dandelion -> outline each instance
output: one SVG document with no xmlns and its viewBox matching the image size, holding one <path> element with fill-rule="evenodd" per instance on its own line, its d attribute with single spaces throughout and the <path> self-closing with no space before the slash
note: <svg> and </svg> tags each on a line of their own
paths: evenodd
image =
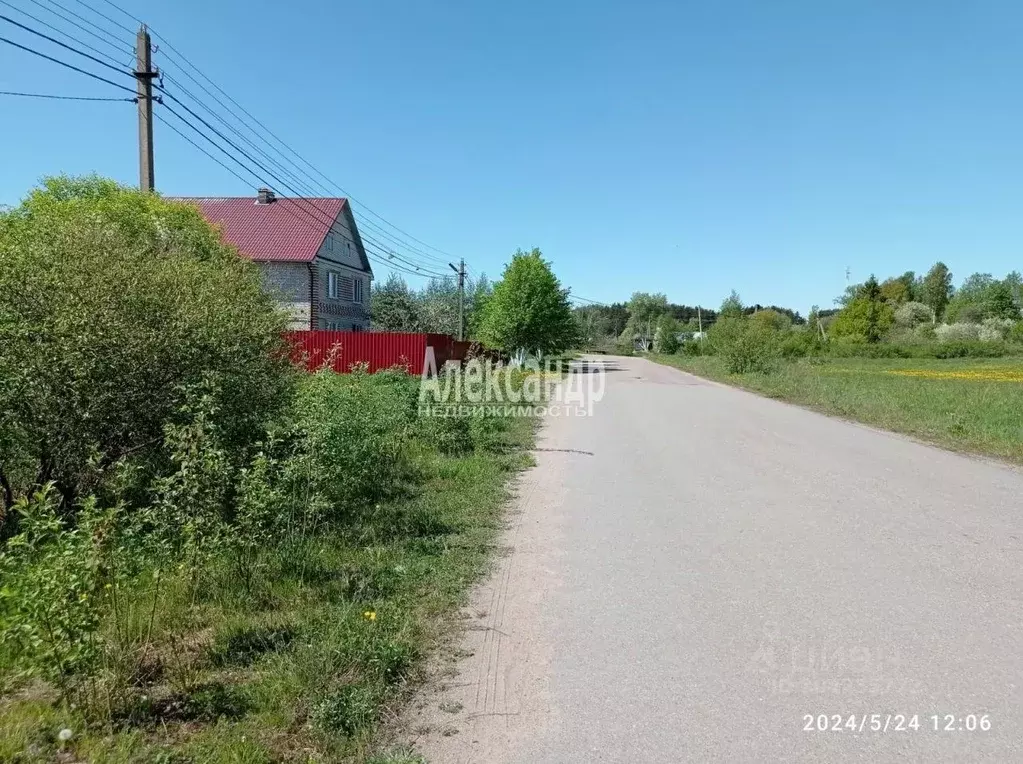
<svg viewBox="0 0 1023 764">
<path fill-rule="evenodd" d="M 64 728 L 59 731 L 58 736 L 58 740 L 62 742 L 66 742 L 70 740 L 73 736 L 72 730 L 68 728 Z"/>
<path fill-rule="evenodd" d="M 369 621 L 376 621 L 376 611 L 366 611 L 362 614 L 364 618 Z"/>
<path fill-rule="evenodd" d="M 944 370 L 924 369 L 907 369 L 891 370 L 886 373 L 901 376 L 928 379 L 941 379 L 975 381 L 1010 382 L 1023 382 L 1023 371 L 1016 369 L 1009 369 L 993 367 L 983 369 Z"/>
</svg>

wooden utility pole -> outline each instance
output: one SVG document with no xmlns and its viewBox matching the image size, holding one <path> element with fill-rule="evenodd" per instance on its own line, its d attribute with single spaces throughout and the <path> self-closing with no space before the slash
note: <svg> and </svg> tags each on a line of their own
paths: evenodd
<svg viewBox="0 0 1023 764">
<path fill-rule="evenodd" d="M 459 302 L 459 324 L 458 337 L 459 341 L 464 341 L 464 296 L 465 266 L 464 259 L 460 259 L 459 268 L 449 262 L 449 266 L 458 276 Z"/>
<path fill-rule="evenodd" d="M 137 78 L 140 190 L 152 192 L 155 188 L 154 169 L 152 80 L 159 74 L 152 70 L 151 53 L 151 39 L 146 26 L 141 25 L 137 35 L 136 47 L 137 59 L 137 68 L 133 75 Z"/>
</svg>

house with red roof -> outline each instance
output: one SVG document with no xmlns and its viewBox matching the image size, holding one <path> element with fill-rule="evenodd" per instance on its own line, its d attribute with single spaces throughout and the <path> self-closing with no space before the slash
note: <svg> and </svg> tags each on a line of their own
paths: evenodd
<svg viewBox="0 0 1023 764">
<path fill-rule="evenodd" d="M 266 289 L 274 295 L 291 317 L 290 329 L 369 330 L 370 289 L 373 273 L 354 219 L 349 201 L 345 198 L 277 198 L 271 190 L 263 188 L 253 197 L 180 199 L 197 206 L 204 217 L 222 231 L 224 241 L 236 247 L 240 254 L 259 265 Z"/>
</svg>

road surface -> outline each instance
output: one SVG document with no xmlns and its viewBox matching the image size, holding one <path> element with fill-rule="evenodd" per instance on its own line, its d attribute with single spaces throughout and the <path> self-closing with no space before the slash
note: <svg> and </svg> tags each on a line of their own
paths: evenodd
<svg viewBox="0 0 1023 764">
<path fill-rule="evenodd" d="M 1023 472 L 956 454 L 719 385 L 638 358 L 609 359 L 606 394 L 590 418 L 550 418 L 541 433 L 536 468 L 523 475 L 505 536 L 506 553 L 474 597 L 465 639 L 437 689 L 426 696 L 409 728 L 430 763 L 741 762 L 1023 761 Z"/>
</svg>

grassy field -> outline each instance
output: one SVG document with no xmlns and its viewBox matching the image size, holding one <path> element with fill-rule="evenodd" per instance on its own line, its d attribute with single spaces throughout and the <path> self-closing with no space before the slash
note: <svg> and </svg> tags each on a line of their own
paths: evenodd
<svg viewBox="0 0 1023 764">
<path fill-rule="evenodd" d="M 771 397 L 799 404 L 827 414 L 839 416 L 913 436 L 953 449 L 992 456 L 1023 464 L 1023 358 L 931 360 L 842 359 L 780 361 L 777 370 L 770 374 L 728 375 L 717 357 L 652 356 L 653 360 Z"/>
<path fill-rule="evenodd" d="M 215 571 L 201 592 L 188 594 L 190 583 L 167 574 L 160 608 L 141 607 L 142 620 L 156 618 L 151 630 L 167 635 L 142 662 L 152 673 L 137 680 L 143 692 L 129 718 L 115 714 L 100 722 L 84 707 L 60 702 L 53 689 L 37 682 L 0 691 L 0 762 L 110 762 L 116 764 L 253 764 L 350 761 L 394 764 L 418 761 L 415 757 L 376 750 L 375 729 L 404 699 L 422 671 L 424 657 L 437 646 L 453 623 L 451 616 L 490 560 L 513 473 L 529 465 L 535 420 L 507 419 L 500 441 L 491 448 L 451 457 L 421 446 L 412 459 L 419 478 L 394 499 L 369 508 L 361 519 L 331 533 L 311 537 L 306 548 L 273 548 L 249 594 L 239 588 L 236 574 L 225 567 L 221 588 Z M 181 599 L 165 593 L 180 586 Z"/>
</svg>

